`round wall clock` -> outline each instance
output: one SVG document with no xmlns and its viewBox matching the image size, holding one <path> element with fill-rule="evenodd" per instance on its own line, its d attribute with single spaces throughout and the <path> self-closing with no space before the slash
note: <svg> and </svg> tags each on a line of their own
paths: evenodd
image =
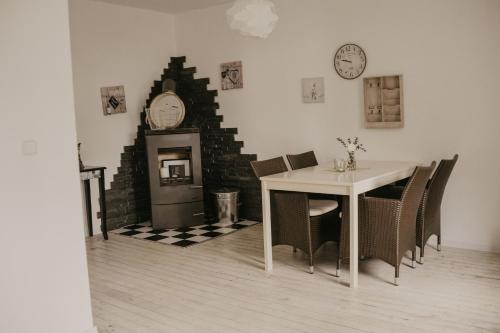
<svg viewBox="0 0 500 333">
<path fill-rule="evenodd" d="M 172 91 L 167 91 L 155 97 L 151 103 L 148 114 L 149 123 L 152 129 L 156 129 L 177 128 L 182 122 L 185 115 L 185 106 L 181 99 Z"/>
<path fill-rule="evenodd" d="M 335 54 L 333 64 L 336 71 L 342 78 L 347 79 L 354 79 L 360 76 L 364 71 L 366 67 L 367 61 L 366 55 L 362 48 L 355 44 L 345 44 L 339 48 Z"/>
</svg>

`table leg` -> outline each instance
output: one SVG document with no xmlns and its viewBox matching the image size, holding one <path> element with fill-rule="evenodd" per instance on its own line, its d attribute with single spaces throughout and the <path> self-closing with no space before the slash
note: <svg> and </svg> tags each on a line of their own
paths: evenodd
<svg viewBox="0 0 500 333">
<path fill-rule="evenodd" d="M 93 236 L 92 215 L 91 197 L 90 190 L 90 180 L 85 178 L 84 183 L 84 190 L 85 202 L 86 210 L 87 222 L 88 232 L 89 238 Z"/>
<path fill-rule="evenodd" d="M 101 207 L 101 230 L 103 234 L 104 239 L 108 241 L 107 226 L 107 212 L 106 208 L 105 189 L 105 174 L 104 170 L 101 170 L 99 180 L 99 192 Z"/>
<path fill-rule="evenodd" d="M 349 205 L 350 235 L 350 261 L 350 288 L 357 288 L 358 284 L 358 194 L 354 191 L 352 189 L 349 198 Z"/>
<path fill-rule="evenodd" d="M 270 196 L 270 191 L 266 188 L 265 184 L 262 184 L 262 197 L 263 219 L 263 225 L 264 247 L 265 271 L 269 272 L 273 270 L 272 255 L 272 244 L 271 221 Z"/>
</svg>

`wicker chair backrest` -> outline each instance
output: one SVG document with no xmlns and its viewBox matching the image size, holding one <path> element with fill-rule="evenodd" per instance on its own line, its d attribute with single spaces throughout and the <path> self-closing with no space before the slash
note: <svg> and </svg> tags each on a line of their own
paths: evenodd
<svg viewBox="0 0 500 333">
<path fill-rule="evenodd" d="M 290 165 L 293 171 L 294 170 L 309 167 L 318 165 L 318 164 L 314 151 L 310 151 L 303 153 L 294 155 L 290 154 L 286 155 Z"/>
<path fill-rule="evenodd" d="M 415 229 L 415 223 L 420 203 L 428 181 L 435 166 L 436 162 L 434 161 L 427 167 L 418 166 L 408 182 L 403 192 L 401 199 L 400 228 L 408 228 L 409 233 L 411 228 Z M 413 236 L 415 231 L 413 229 Z"/>
<path fill-rule="evenodd" d="M 450 176 L 458 159 L 458 154 L 454 155 L 453 159 L 445 160 L 441 160 L 434 174 L 429 182 L 427 189 L 427 196 L 425 196 L 425 215 L 429 217 L 439 214 L 442 200 L 445 189 Z"/>
<path fill-rule="evenodd" d="M 289 171 L 283 158 L 284 157 L 277 157 L 271 159 L 259 161 L 251 161 L 250 163 L 255 174 L 259 178 L 265 176 L 279 173 Z"/>
</svg>

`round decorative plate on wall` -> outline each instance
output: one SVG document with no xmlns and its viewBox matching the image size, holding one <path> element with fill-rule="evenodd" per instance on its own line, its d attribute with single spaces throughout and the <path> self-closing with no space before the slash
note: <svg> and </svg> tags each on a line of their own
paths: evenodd
<svg viewBox="0 0 500 333">
<path fill-rule="evenodd" d="M 355 44 L 345 44 L 339 48 L 335 54 L 333 64 L 336 71 L 342 78 L 347 79 L 354 79 L 360 76 L 364 71 L 366 67 L 367 61 L 366 54 L 362 48 Z"/>
<path fill-rule="evenodd" d="M 167 91 L 155 97 L 151 103 L 148 114 L 149 122 L 152 129 L 156 129 L 177 128 L 182 122 L 185 115 L 185 106 L 181 99 L 172 91 Z"/>
</svg>

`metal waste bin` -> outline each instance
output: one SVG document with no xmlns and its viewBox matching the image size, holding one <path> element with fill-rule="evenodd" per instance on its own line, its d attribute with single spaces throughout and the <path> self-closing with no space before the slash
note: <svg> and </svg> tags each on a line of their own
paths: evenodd
<svg viewBox="0 0 500 333">
<path fill-rule="evenodd" d="M 238 220 L 239 189 L 231 188 L 221 188 L 211 192 L 212 199 L 216 215 L 216 219 L 220 222 L 237 222 Z"/>
</svg>

